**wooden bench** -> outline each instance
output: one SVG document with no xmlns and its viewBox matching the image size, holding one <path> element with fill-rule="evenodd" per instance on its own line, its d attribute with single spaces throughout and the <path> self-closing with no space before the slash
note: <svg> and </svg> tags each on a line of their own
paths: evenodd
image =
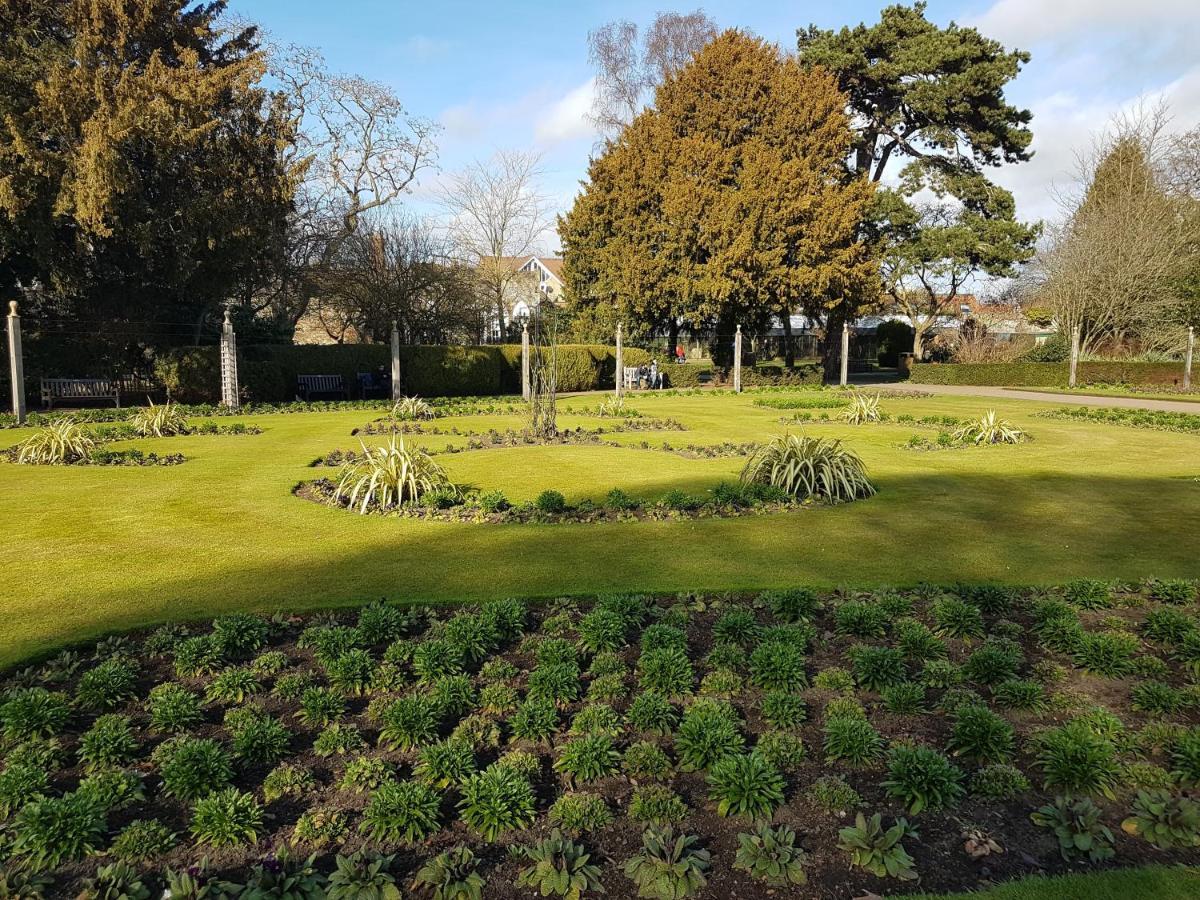
<svg viewBox="0 0 1200 900">
<path fill-rule="evenodd" d="M 343 375 L 297 375 L 298 396 L 306 402 L 315 394 L 338 394 L 344 399 L 349 399 L 345 386 Z"/>
<path fill-rule="evenodd" d="M 64 378 L 41 378 L 41 399 L 43 408 L 52 409 L 55 402 L 70 401 L 111 401 L 120 409 L 121 379 Z"/>
</svg>

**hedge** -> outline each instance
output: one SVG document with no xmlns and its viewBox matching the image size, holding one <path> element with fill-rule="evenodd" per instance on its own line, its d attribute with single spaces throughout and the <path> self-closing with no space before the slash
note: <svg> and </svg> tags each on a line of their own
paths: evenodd
<svg viewBox="0 0 1200 900">
<path fill-rule="evenodd" d="M 384 344 L 364 345 L 267 345 L 242 347 L 239 351 L 239 377 L 246 399 L 263 402 L 282 402 L 294 398 L 298 374 L 341 375 L 353 398 L 356 394 L 358 372 L 390 371 L 390 348 Z M 401 346 L 402 391 L 411 396 L 481 396 L 519 393 L 520 389 L 520 345 L 490 345 L 486 346 Z M 215 402 L 219 397 L 218 350 L 214 347 L 176 349 L 164 355 L 155 363 L 155 374 L 174 400 L 187 403 Z M 562 392 L 592 390 L 615 385 L 615 349 L 599 345 L 560 345 L 557 349 L 557 388 Z M 625 365 L 648 364 L 651 354 L 635 347 L 624 350 Z"/>
<path fill-rule="evenodd" d="M 1065 363 L 1017 363 L 940 364 L 936 363 L 912 364 L 910 382 L 926 384 L 996 386 L 1065 387 L 1069 381 L 1069 365 Z M 1115 362 L 1080 362 L 1077 371 L 1077 384 L 1177 385 L 1183 382 L 1183 367 L 1180 363 Z"/>
<path fill-rule="evenodd" d="M 770 386 L 797 386 L 820 385 L 823 381 L 823 371 L 820 363 L 800 363 L 790 370 L 777 366 L 743 367 L 742 378 L 743 387 Z M 666 388 L 690 388 L 708 385 L 731 387 L 733 383 L 732 370 L 692 364 L 677 365 L 669 364 L 663 368 Z"/>
</svg>

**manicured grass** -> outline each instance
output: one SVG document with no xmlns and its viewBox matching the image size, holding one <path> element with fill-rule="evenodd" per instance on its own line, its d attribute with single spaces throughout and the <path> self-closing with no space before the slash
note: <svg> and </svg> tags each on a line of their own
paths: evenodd
<svg viewBox="0 0 1200 900">
<path fill-rule="evenodd" d="M 1164 391 L 1134 391 L 1119 387 L 1106 388 L 1104 387 L 1090 386 L 1076 389 L 1064 388 L 1017 387 L 1006 388 L 1010 390 L 1052 394 L 1061 394 L 1088 397 L 1108 397 L 1200 403 L 1200 393 L 1180 393 Z"/>
<path fill-rule="evenodd" d="M 1045 878 L 1033 877 L 1003 885 L 985 893 L 959 893 L 948 895 L 923 895 L 913 900 L 965 900 L 985 895 L 990 900 L 1144 900 L 1190 900 L 1200 895 L 1200 869 L 1189 867 L 1176 867 L 1148 866 L 1139 869 L 1121 870 L 1098 873 Z"/>
<path fill-rule="evenodd" d="M 546 597 L 616 591 L 746 590 L 778 586 L 975 581 L 1040 584 L 1076 578 L 1193 577 L 1200 573 L 1194 550 L 1200 543 L 1200 445 L 1194 436 L 1043 419 L 1030 415 L 1055 404 L 943 396 L 883 401 L 887 414 L 973 416 L 992 406 L 1035 436 L 1023 446 L 915 453 L 899 446 L 918 429 L 904 425 L 809 424 L 803 431 L 845 438 L 866 460 L 880 494 L 867 502 L 771 516 L 597 525 L 483 526 L 357 516 L 297 499 L 290 493 L 297 482 L 318 476 L 307 464 L 332 449 L 358 447 L 350 432 L 374 416 L 364 410 L 249 417 L 266 430 L 259 436 L 192 436 L 117 444 L 188 455 L 188 463 L 170 468 L 42 468 L 0 464 L 0 528 L 5 536 L 0 602 L 0 665 L 75 639 L 161 620 L 205 618 L 227 610 L 300 609 L 387 597 L 455 601 L 504 596 Z M 763 440 L 783 430 L 780 411 L 754 407 L 750 396 L 636 396 L 630 403 L 647 415 L 675 417 L 688 431 L 615 434 L 627 447 L 531 447 L 440 456 L 453 477 L 524 500 L 555 487 L 571 501 L 602 498 L 614 486 L 649 499 L 676 488 L 699 494 L 738 474 L 743 459 L 690 459 L 636 446 Z M 473 430 L 522 427 L 519 417 L 481 416 L 439 420 L 437 424 Z M 433 449 L 466 438 L 430 436 L 419 440 Z M 563 426 L 612 424 L 564 414 Z M 596 405 L 593 396 L 565 399 L 563 407 Z M 0 444 L 13 444 L 28 432 L 5 431 Z"/>
</svg>

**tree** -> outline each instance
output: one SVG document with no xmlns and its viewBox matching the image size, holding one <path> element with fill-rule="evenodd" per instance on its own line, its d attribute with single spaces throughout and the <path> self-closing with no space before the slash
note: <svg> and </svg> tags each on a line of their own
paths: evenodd
<svg viewBox="0 0 1200 900">
<path fill-rule="evenodd" d="M 636 117 L 657 87 L 691 60 L 718 32 L 716 25 L 700 8 L 690 13 L 659 12 L 639 42 L 638 26 L 627 20 L 610 22 L 588 33 L 589 59 L 596 70 L 596 90 L 591 117 L 595 125 L 611 140 Z"/>
<path fill-rule="evenodd" d="M 652 331 L 677 327 L 679 321 L 729 337 L 736 322 L 754 328 L 795 308 L 822 311 L 850 294 L 870 291 L 877 277 L 856 232 L 873 185 L 847 176 L 844 163 L 852 137 L 844 110 L 845 100 L 828 74 L 803 69 L 763 40 L 729 30 L 711 42 L 688 64 L 659 87 L 653 107 L 642 112 L 589 168 L 589 181 L 558 229 L 565 247 L 567 284 L 577 305 L 611 304 Z"/>
<path fill-rule="evenodd" d="M 511 285 L 522 277 L 514 260 L 534 255 L 550 225 L 547 202 L 538 189 L 540 156 L 528 152 L 502 151 L 486 161 L 477 161 L 451 176 L 442 196 L 442 203 L 450 218 L 450 231 L 460 257 L 473 268 L 479 289 L 490 301 L 500 335 L 504 333 Z"/>
<path fill-rule="evenodd" d="M 248 296 L 277 266 L 297 176 L 282 154 L 295 135 L 277 99 L 261 86 L 265 63 L 254 29 L 224 29 L 219 23 L 224 1 L 195 5 L 189 0 L 0 0 L 0 286 L 24 292 L 34 315 L 44 311 L 89 326 L 93 342 L 108 333 L 113 343 L 181 343 L 181 323 L 191 323 L 195 333 L 228 299 Z"/>
</svg>

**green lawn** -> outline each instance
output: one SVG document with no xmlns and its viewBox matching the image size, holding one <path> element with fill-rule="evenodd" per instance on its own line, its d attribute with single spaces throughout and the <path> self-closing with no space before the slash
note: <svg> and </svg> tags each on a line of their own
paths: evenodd
<svg viewBox="0 0 1200 900">
<path fill-rule="evenodd" d="M 880 490 L 870 502 L 769 516 L 599 525 L 483 526 L 356 516 L 296 499 L 290 491 L 297 482 L 317 475 L 307 464 L 331 449 L 358 446 L 349 433 L 374 415 L 355 411 L 250 417 L 266 430 L 259 436 L 197 436 L 135 442 L 145 450 L 184 452 L 190 461 L 173 468 L 42 468 L 0 464 L 4 573 L 0 586 L 0 665 L 69 640 L 162 620 L 204 617 L 232 609 L 268 610 L 360 602 L 379 596 L 454 601 L 510 595 L 549 596 L 616 591 L 742 590 L 801 583 L 820 585 L 972 581 L 1059 582 L 1072 578 L 1192 577 L 1200 574 L 1200 440 L 1193 436 L 1034 418 L 1032 413 L 1053 403 L 940 397 L 883 401 L 887 413 L 974 415 L 991 406 L 1030 431 L 1036 440 L 1022 446 L 931 452 L 904 451 L 899 445 L 918 429 L 903 425 L 809 425 L 809 432 L 843 437 L 864 456 Z M 441 458 L 454 477 L 522 500 L 554 487 L 571 499 L 601 499 L 613 486 L 650 499 L 676 487 L 699 493 L 738 473 L 742 459 L 692 460 L 635 446 L 761 440 L 783 430 L 779 410 L 756 408 L 748 396 L 635 397 L 632 404 L 648 415 L 674 417 L 690 430 L 616 435 L 627 447 L 538 447 L 472 452 Z M 493 416 L 438 420 L 438 425 L 474 429 L 521 427 L 518 417 Z M 563 415 L 562 425 L 599 424 L 600 420 Z M 595 404 L 597 396 L 564 400 L 565 407 Z M 0 444 L 16 443 L 26 432 L 5 431 Z M 430 448 L 466 438 L 426 437 Z"/>
<path fill-rule="evenodd" d="M 1190 900 L 1200 895 L 1200 869 L 1179 867 L 1148 866 L 1143 868 L 1090 874 L 1046 878 L 1032 877 L 1002 885 L 986 893 L 989 900 L 1151 900 Z M 924 895 L 913 900 L 966 900 L 980 894 L 961 893 L 949 895 Z"/>
<path fill-rule="evenodd" d="M 1012 387 L 1008 390 L 1044 393 L 1069 394 L 1084 397 L 1092 397 L 1107 398 L 1111 397 L 1200 403 L 1200 393 L 1182 393 L 1163 391 L 1159 392 L 1146 390 L 1136 391 L 1121 387 L 1088 386 L 1079 388 Z"/>
</svg>

